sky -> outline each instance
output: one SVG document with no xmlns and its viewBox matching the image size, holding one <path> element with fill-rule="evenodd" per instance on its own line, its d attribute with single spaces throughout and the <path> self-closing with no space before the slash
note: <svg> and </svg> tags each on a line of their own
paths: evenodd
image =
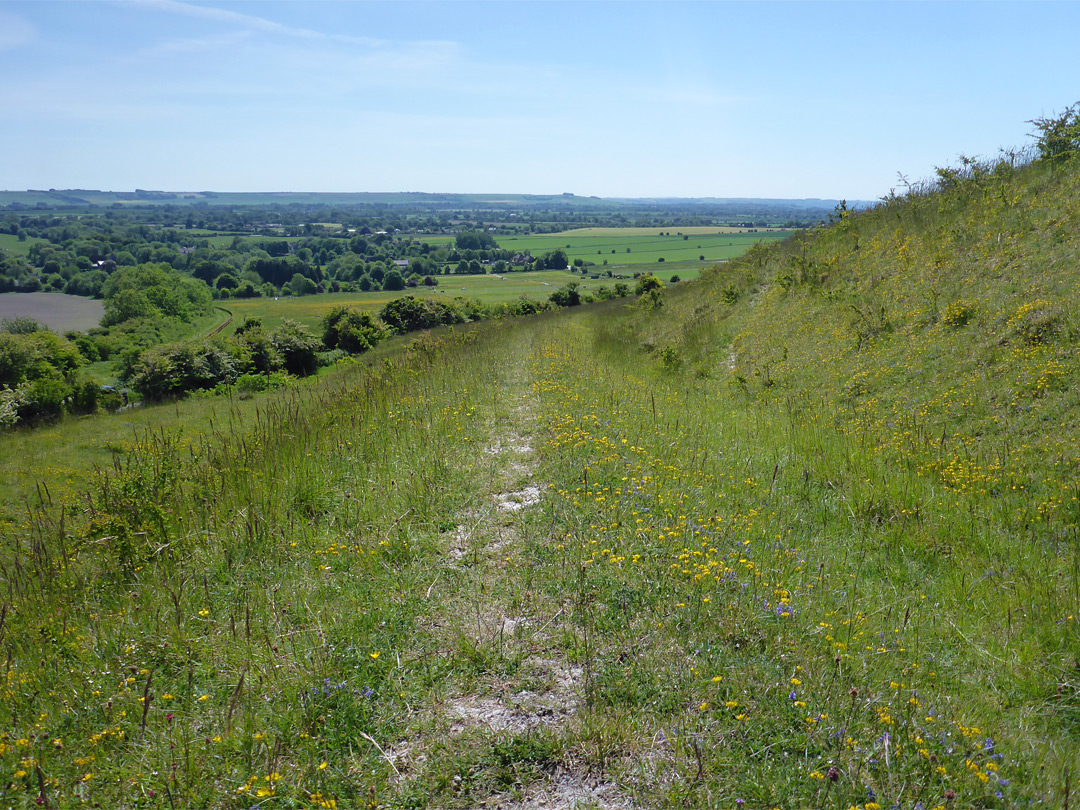
<svg viewBox="0 0 1080 810">
<path fill-rule="evenodd" d="M 561 193 L 607 197 L 746 197 L 874 200 L 945 165 L 955 165 L 961 155 L 987 157 L 1032 143 L 1030 119 L 1057 114 L 1080 99 L 1080 2 L 555 2 L 551 0 L 466 2 L 126 0 L 0 0 L 0 189 L 89 188 L 106 190 Z"/>
</svg>

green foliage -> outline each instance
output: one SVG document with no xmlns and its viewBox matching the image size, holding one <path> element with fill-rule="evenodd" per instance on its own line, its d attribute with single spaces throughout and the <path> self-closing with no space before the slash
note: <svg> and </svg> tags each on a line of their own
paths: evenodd
<svg viewBox="0 0 1080 810">
<path fill-rule="evenodd" d="M 18 420 L 30 421 L 56 418 L 63 413 L 71 397 L 79 391 L 78 370 L 85 362 L 75 345 L 54 333 L 46 331 L 18 332 L 2 331 L 0 335 L 0 386 L 19 393 L 6 394 L 5 409 L 15 408 Z M 83 412 L 88 398 L 84 394 L 71 405 L 76 412 Z M 15 420 L 5 417 L 5 424 L 11 425 Z"/>
<path fill-rule="evenodd" d="M 350 354 L 362 353 L 371 349 L 387 336 L 387 331 L 383 325 L 368 313 L 363 313 L 347 306 L 338 306 L 331 310 L 323 319 L 323 344 L 329 349 L 340 348 Z"/>
<path fill-rule="evenodd" d="M 237 329 L 233 337 L 247 361 L 254 370 L 261 374 L 267 374 L 274 370 L 282 367 L 283 363 L 281 356 L 270 336 L 263 328 L 261 319 L 257 318 L 246 319 Z"/>
<path fill-rule="evenodd" d="M 581 305 L 581 296 L 578 282 L 571 281 L 556 291 L 550 294 L 549 301 L 552 305 L 559 307 L 569 307 Z"/>
<path fill-rule="evenodd" d="M 295 273 L 288 283 L 288 290 L 294 295 L 302 296 L 315 294 L 317 291 L 317 286 L 315 282 L 300 273 Z"/>
<path fill-rule="evenodd" d="M 131 381 L 132 388 L 148 401 L 158 401 L 183 395 L 192 391 L 212 389 L 219 384 L 232 384 L 240 373 L 235 359 L 218 343 L 208 342 L 200 345 L 191 343 L 169 344 L 153 347 L 142 354 L 135 368 Z"/>
<path fill-rule="evenodd" d="M 160 317 L 173 318 L 187 322 L 208 311 L 212 300 L 210 292 L 204 283 L 182 274 L 165 264 L 144 264 L 117 269 L 108 279 L 102 289 L 105 300 L 105 314 L 102 320 L 102 326 L 112 326 L 132 319 Z"/>
<path fill-rule="evenodd" d="M 466 230 L 459 233 L 455 236 L 455 245 L 458 250 L 476 250 L 493 249 L 497 247 L 495 239 L 491 234 L 485 231 Z"/>
<path fill-rule="evenodd" d="M 1041 117 L 1028 122 L 1036 126 L 1036 146 L 1040 160 L 1050 163 L 1061 163 L 1075 158 L 1080 151 L 1080 102 L 1068 107 L 1060 114 L 1055 117 Z"/>
<path fill-rule="evenodd" d="M 407 295 L 389 302 L 379 311 L 379 319 L 392 331 L 398 334 L 432 328 L 438 326 L 464 322 L 468 319 L 462 309 L 462 302 L 450 303 L 433 299 Z"/>
<path fill-rule="evenodd" d="M 24 315 L 0 319 L 0 331 L 15 334 L 25 335 L 41 331 L 48 331 L 46 327 L 33 318 Z"/>
<path fill-rule="evenodd" d="M 661 291 L 665 288 L 661 280 L 651 273 L 647 273 L 639 277 L 635 286 L 634 294 L 638 296 L 644 295 L 654 290 Z"/>
<path fill-rule="evenodd" d="M 562 248 L 558 248 L 553 251 L 544 254 L 542 258 L 544 267 L 553 270 L 560 270 L 567 269 L 569 262 L 566 252 Z"/>
<path fill-rule="evenodd" d="M 284 370 L 296 376 L 307 376 L 314 373 L 318 366 L 318 354 L 322 347 L 321 342 L 302 325 L 290 320 L 286 320 L 268 336 L 273 349 L 281 359 Z"/>
</svg>

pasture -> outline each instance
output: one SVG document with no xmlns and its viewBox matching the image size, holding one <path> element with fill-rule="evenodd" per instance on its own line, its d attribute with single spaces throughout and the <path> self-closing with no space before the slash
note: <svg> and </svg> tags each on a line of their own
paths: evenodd
<svg viewBox="0 0 1080 810">
<path fill-rule="evenodd" d="M 0 234 L 0 253 L 10 256 L 27 256 L 31 246 L 36 242 L 45 241 L 37 238 L 30 238 L 20 241 L 16 235 L 12 234 Z"/>
<path fill-rule="evenodd" d="M 31 317 L 58 333 L 74 330 L 83 331 L 98 326 L 103 314 L 103 303 L 99 300 L 59 293 L 34 292 L 36 293 L 0 293 L 0 318 L 12 318 L 18 316 Z"/>
<path fill-rule="evenodd" d="M 554 234 L 498 237 L 500 248 L 537 256 L 562 248 L 571 261 L 578 258 L 600 266 L 615 267 L 649 264 L 680 262 L 710 264 L 735 258 L 759 241 L 778 241 L 790 236 L 790 231 L 761 229 L 755 230 L 709 227 L 681 228 L 584 228 Z"/>
</svg>

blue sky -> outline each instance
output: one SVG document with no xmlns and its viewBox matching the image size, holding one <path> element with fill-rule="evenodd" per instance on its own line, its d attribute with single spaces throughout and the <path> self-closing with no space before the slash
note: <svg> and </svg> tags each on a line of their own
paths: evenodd
<svg viewBox="0 0 1080 810">
<path fill-rule="evenodd" d="M 1060 111 L 1080 98 L 1080 3 L 808 2 L 345 2 L 182 2 L 178 0 L 0 0 L 0 189 L 46 188 L 571 193 L 604 196 L 694 196 L 876 199 L 898 185 L 898 172 L 918 180 L 963 154 L 985 156 L 1030 142 L 1028 119 Z"/>
</svg>

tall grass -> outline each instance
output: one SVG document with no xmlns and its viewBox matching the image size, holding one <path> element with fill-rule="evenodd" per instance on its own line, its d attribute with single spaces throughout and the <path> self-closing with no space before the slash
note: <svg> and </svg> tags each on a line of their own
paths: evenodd
<svg viewBox="0 0 1080 810">
<path fill-rule="evenodd" d="M 949 178 L 941 193 L 907 195 L 780 246 L 754 248 L 745 259 L 629 307 L 621 302 L 422 336 L 316 384 L 245 401 L 145 425 L 75 487 L 46 474 L 9 503 L 0 568 L 0 645 L 7 661 L 0 713 L 0 791 L 11 806 L 457 806 L 528 803 L 545 784 L 557 800 L 646 807 L 873 808 L 1063 806 L 1074 787 L 1080 726 L 1080 571 L 1075 296 L 1076 173 L 995 165 Z M 494 506 L 530 484 L 541 488 L 540 503 L 510 512 Z M 531 462 L 514 467 L 496 452 L 507 443 L 529 443 Z"/>
</svg>

